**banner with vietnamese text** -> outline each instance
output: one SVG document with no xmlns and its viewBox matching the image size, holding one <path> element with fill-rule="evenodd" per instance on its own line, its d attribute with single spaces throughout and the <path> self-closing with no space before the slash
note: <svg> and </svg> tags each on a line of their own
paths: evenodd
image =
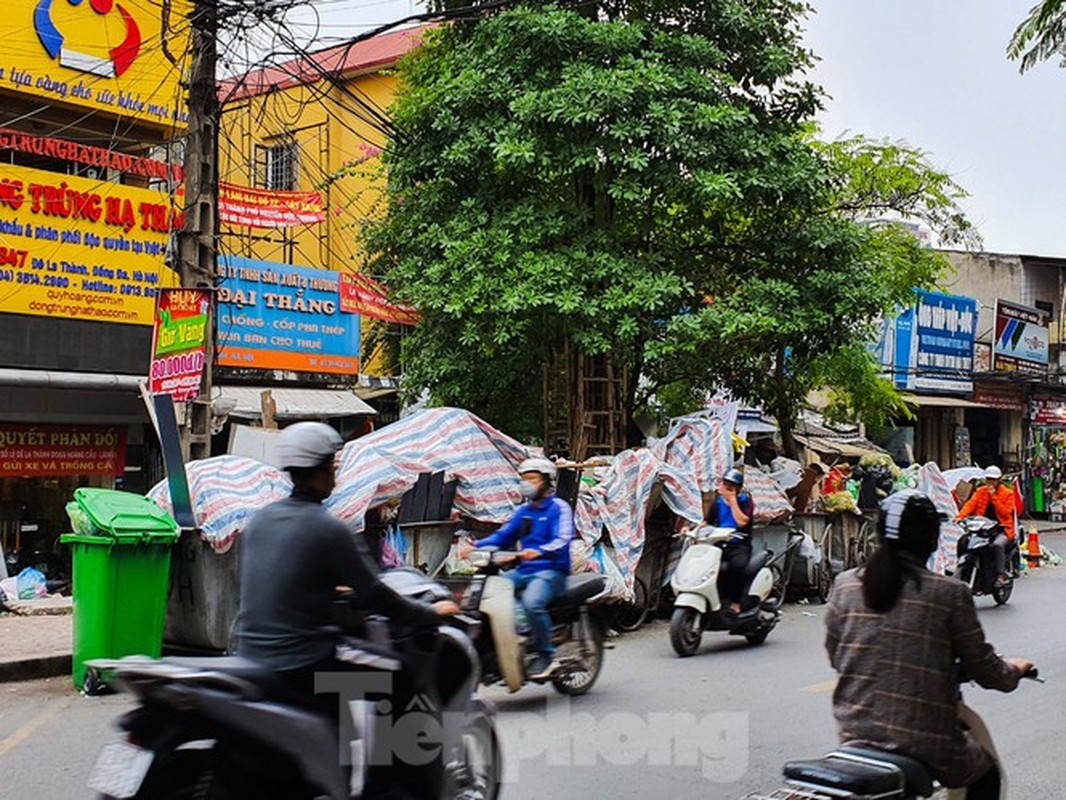
<svg viewBox="0 0 1066 800">
<path fill-rule="evenodd" d="M 120 427 L 29 425 L 0 423 L 0 477 L 52 477 L 69 475 L 84 476 L 120 476 L 124 474 L 126 451 L 126 428 Z"/>
<path fill-rule="evenodd" d="M 340 294 L 341 310 L 350 313 L 355 313 L 383 321 L 407 325 L 416 325 L 420 318 L 419 312 L 412 306 L 394 304 L 388 300 L 386 287 L 366 276 L 352 273 L 340 273 Z"/>
<path fill-rule="evenodd" d="M 210 318 L 211 294 L 207 289 L 161 289 L 156 311 L 153 344 L 153 356 L 150 368 L 150 390 L 152 394 L 170 394 L 176 402 L 191 402 L 199 396 L 206 357 L 206 333 Z"/>
</svg>

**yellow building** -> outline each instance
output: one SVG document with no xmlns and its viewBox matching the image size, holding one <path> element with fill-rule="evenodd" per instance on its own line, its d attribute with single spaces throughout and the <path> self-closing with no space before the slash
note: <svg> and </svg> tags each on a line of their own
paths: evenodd
<svg viewBox="0 0 1066 800">
<path fill-rule="evenodd" d="M 178 66 L 187 52 L 189 3 L 179 0 L 162 6 L 155 0 L 81 3 L 5 0 L 0 21 L 4 55 L 0 68 L 0 546 L 8 556 L 49 551 L 57 535 L 70 529 L 64 507 L 75 487 L 89 485 L 144 490 L 161 477 L 161 459 L 137 385 L 149 372 L 156 291 L 176 280 L 164 262 L 174 210 L 167 150 L 184 126 L 186 104 Z"/>
<path fill-rule="evenodd" d="M 390 109 L 398 82 L 391 68 L 417 45 L 423 28 L 412 28 L 384 34 L 362 42 L 318 51 L 309 58 L 255 71 L 226 81 L 221 88 L 223 108 L 220 142 L 220 178 L 223 182 L 275 192 L 318 192 L 325 212 L 323 220 L 273 229 L 223 224 L 222 248 L 231 254 L 264 261 L 345 272 L 360 272 L 362 261 L 356 241 L 360 222 L 381 212 L 381 172 L 379 155 L 388 137 Z M 390 389 L 391 366 L 379 354 L 364 353 L 361 369 L 365 397 Z M 374 376 L 377 391 L 366 391 L 367 376 Z"/>
</svg>

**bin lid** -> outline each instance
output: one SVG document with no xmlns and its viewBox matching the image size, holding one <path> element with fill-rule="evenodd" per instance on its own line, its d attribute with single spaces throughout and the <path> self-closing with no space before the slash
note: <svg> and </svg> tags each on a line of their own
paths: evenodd
<svg viewBox="0 0 1066 800">
<path fill-rule="evenodd" d="M 88 487 L 81 487 L 74 491 L 74 501 L 85 513 L 100 532 L 119 538 L 143 538 L 149 536 L 157 540 L 168 537 L 176 539 L 178 535 L 178 525 L 170 514 L 150 498 L 129 492 Z"/>
</svg>

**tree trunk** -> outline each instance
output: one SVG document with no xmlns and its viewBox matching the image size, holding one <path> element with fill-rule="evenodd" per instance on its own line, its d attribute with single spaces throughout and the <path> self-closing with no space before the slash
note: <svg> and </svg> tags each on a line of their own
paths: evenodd
<svg viewBox="0 0 1066 800">
<path fill-rule="evenodd" d="M 776 417 L 782 440 L 782 448 L 784 456 L 791 459 L 798 459 L 799 453 L 799 448 L 794 436 L 794 421 L 790 414 L 782 414 L 778 413 Z"/>
</svg>

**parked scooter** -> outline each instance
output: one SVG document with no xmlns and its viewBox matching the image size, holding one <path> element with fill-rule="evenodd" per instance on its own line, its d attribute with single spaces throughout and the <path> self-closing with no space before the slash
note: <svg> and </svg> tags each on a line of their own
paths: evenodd
<svg viewBox="0 0 1066 800">
<path fill-rule="evenodd" d="M 739 614 L 731 614 L 724 608 L 719 595 L 718 581 L 724 544 L 736 535 L 736 529 L 701 526 L 681 534 L 691 540 L 671 578 L 671 585 L 676 595 L 670 629 L 670 639 L 675 652 L 683 658 L 697 653 L 704 631 L 724 631 L 732 635 L 742 635 L 752 644 L 762 644 L 778 622 L 788 580 L 782 565 L 790 564 L 791 551 L 803 542 L 803 532 L 790 527 L 788 545 L 783 553 L 775 557 L 771 550 L 754 551 L 745 570 L 746 596 Z"/>
<path fill-rule="evenodd" d="M 528 678 L 529 668 L 535 656 L 528 648 L 528 637 L 519 629 L 514 584 L 499 573 L 518 564 L 518 553 L 482 547 L 469 553 L 469 561 L 479 570 L 461 600 L 462 610 L 478 615 L 486 623 L 474 641 L 482 664 L 482 681 L 486 686 L 501 682 L 513 693 L 529 682 L 550 682 L 559 693 L 574 696 L 585 694 L 593 686 L 602 668 L 605 636 L 604 624 L 592 610 L 592 605 L 605 590 L 606 582 L 602 576 L 590 573 L 568 576 L 566 592 L 549 606 L 553 625 L 552 636 L 560 666 L 546 680 L 532 681 Z"/>
<path fill-rule="evenodd" d="M 968 517 L 960 522 L 964 532 L 957 545 L 958 561 L 956 571 L 957 577 L 970 586 L 974 596 L 987 595 L 992 596 L 997 605 L 1005 604 L 1011 596 L 1019 562 L 1019 549 L 1016 541 L 1009 541 L 1007 549 L 1008 580 L 997 586 L 997 573 L 995 569 L 993 541 L 1004 529 L 997 521 L 983 517 Z"/>
<path fill-rule="evenodd" d="M 335 724 L 300 698 L 293 697 L 271 670 L 237 657 L 151 659 L 134 657 L 113 661 L 96 661 L 90 666 L 110 675 L 117 688 L 135 695 L 141 705 L 119 720 L 127 740 L 104 746 L 88 785 L 105 798 L 148 800 L 187 798 L 259 798 L 347 800 L 360 797 L 378 754 L 391 756 L 396 743 L 388 740 L 404 723 L 389 728 L 390 720 L 377 715 L 378 703 L 363 700 L 354 703 L 351 780 L 340 762 Z M 379 616 L 366 618 L 366 639 L 341 639 L 335 656 L 372 674 L 398 673 L 406 664 L 419 688 L 418 709 L 433 708 L 441 730 L 443 769 L 434 799 L 495 800 L 499 790 L 500 758 L 493 709 L 475 694 L 479 672 L 478 656 L 464 628 L 477 628 L 477 621 L 461 615 L 436 628 L 398 629 Z M 416 571 L 396 570 L 382 574 L 382 579 L 398 592 L 430 601 L 452 598 L 450 591 Z"/>
<path fill-rule="evenodd" d="M 944 789 L 933 780 L 925 766 L 918 761 L 901 755 L 871 748 L 842 747 L 819 759 L 789 762 L 784 767 L 785 786 L 770 794 L 748 794 L 743 800 L 783 800 L 787 798 L 803 798 L 807 800 L 838 800 L 842 798 L 877 798 L 881 800 L 914 800 L 931 797 L 935 794 L 948 800 L 965 800 L 967 789 Z M 962 702 L 960 693 L 958 713 L 961 722 L 992 757 L 1000 772 L 1000 799 L 1008 798 L 1007 778 L 988 729 L 979 715 Z M 1033 668 L 1022 677 L 1042 682 L 1037 669 Z"/>
</svg>

